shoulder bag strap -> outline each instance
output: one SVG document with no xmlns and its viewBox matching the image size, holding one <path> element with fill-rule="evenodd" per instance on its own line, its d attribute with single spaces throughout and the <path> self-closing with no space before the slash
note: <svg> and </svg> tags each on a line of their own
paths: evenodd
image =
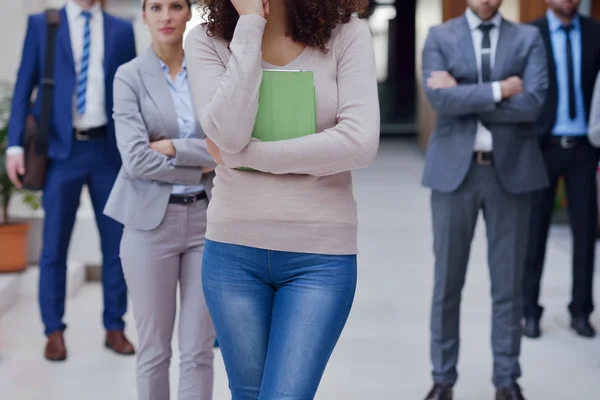
<svg viewBox="0 0 600 400">
<path fill-rule="evenodd" d="M 56 34 L 60 24 L 60 15 L 58 10 L 54 9 L 46 9 L 47 34 L 46 53 L 45 58 L 44 73 L 41 84 L 41 108 L 37 142 L 37 152 L 46 151 L 49 139 L 50 126 L 52 107 L 53 92 L 55 84 L 54 77 L 54 64 L 56 44 Z"/>
</svg>

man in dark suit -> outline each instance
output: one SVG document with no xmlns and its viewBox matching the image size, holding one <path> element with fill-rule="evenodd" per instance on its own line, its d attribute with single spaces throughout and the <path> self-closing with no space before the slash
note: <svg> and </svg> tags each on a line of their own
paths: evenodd
<svg viewBox="0 0 600 400">
<path fill-rule="evenodd" d="M 431 355 L 434 385 L 426 400 L 452 400 L 452 386 L 458 380 L 459 324 L 461 294 L 465 279 L 471 244 L 479 213 L 483 211 L 487 229 L 488 253 L 492 298 L 492 348 L 494 356 L 493 380 L 497 400 L 520 400 L 525 399 L 517 382 L 521 375 L 520 358 L 522 300 L 521 283 L 531 197 L 532 192 L 547 186 L 548 180 L 533 126 L 543 103 L 547 88 L 547 74 L 545 49 L 539 31 L 533 27 L 512 23 L 502 18 L 498 11 L 502 0 L 469 0 L 465 15 L 431 29 L 424 46 L 422 67 L 426 94 L 437 114 L 437 123 L 427 150 L 423 183 L 432 189 L 431 202 L 435 260 L 435 277 L 431 317 Z"/>
<path fill-rule="evenodd" d="M 39 302 L 47 340 L 45 356 L 48 360 L 61 361 L 68 357 L 62 332 L 67 328 L 63 321 L 65 307 L 66 275 L 68 249 L 83 185 L 88 186 L 100 234 L 103 257 L 103 271 L 104 305 L 103 322 L 106 332 L 105 346 L 120 354 L 134 354 L 134 348 L 124 335 L 124 316 L 127 306 L 127 291 L 119 255 L 122 226 L 102 213 L 121 165 L 120 155 L 117 149 L 112 118 L 112 86 L 115 72 L 119 66 L 136 56 L 132 24 L 105 13 L 97 0 L 70 0 L 60 11 L 60 26 L 57 32 L 54 60 L 54 87 L 49 144 L 49 162 L 43 196 L 45 215 L 42 253 L 40 259 Z M 7 151 L 7 172 L 15 185 L 21 186 L 19 175 L 25 174 L 24 151 L 24 132 L 27 115 L 32 113 L 39 122 L 42 95 L 38 95 L 32 109 L 29 102 L 35 87 L 41 94 L 45 88 L 42 81 L 47 40 L 46 17 L 43 13 L 30 16 L 15 88 L 9 125 L 9 147 Z"/>
<path fill-rule="evenodd" d="M 598 150 L 590 144 L 587 137 L 588 123 L 595 79 L 600 67 L 600 23 L 578 14 L 579 0 L 547 0 L 549 8 L 546 16 L 532 23 L 541 30 L 547 52 L 547 62 L 549 74 L 549 87 L 547 99 L 536 125 L 550 182 L 550 186 L 534 194 L 523 283 L 524 301 L 524 335 L 531 338 L 537 338 L 541 336 L 540 321 L 543 309 L 539 304 L 540 286 L 545 256 L 547 238 L 553 209 L 557 183 L 561 175 L 565 178 L 571 227 L 573 236 L 573 273 L 572 296 L 569 308 L 572 329 L 581 337 L 594 337 L 595 331 L 589 320 L 593 307 L 592 289 L 597 218 L 596 172 L 599 156 Z"/>
</svg>

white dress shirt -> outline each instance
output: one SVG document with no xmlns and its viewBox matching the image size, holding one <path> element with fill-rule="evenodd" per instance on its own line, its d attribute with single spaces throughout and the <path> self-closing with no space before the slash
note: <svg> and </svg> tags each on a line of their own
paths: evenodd
<svg viewBox="0 0 600 400">
<path fill-rule="evenodd" d="M 479 27 L 483 22 L 469 7 L 465 14 L 471 32 L 477 65 L 479 80 L 482 84 L 482 75 L 481 70 L 482 62 L 481 51 L 483 34 Z M 475 139 L 474 150 L 486 152 L 492 151 L 493 146 L 492 134 L 479 120 Z M 490 57 L 490 64 L 493 71 L 495 61 L 495 55 L 498 42 L 500 26 L 502 22 L 502 16 L 498 13 L 488 22 L 494 26 L 490 31 L 491 52 Z M 500 82 L 493 82 L 492 87 L 494 99 L 497 103 L 502 100 L 502 94 Z"/>
<path fill-rule="evenodd" d="M 88 74 L 86 94 L 86 106 L 85 113 L 79 117 L 77 110 L 77 100 L 76 96 L 77 86 L 75 86 L 72 105 L 73 115 L 73 127 L 82 130 L 103 126 L 107 124 L 107 117 L 105 97 L 104 50 L 104 36 L 103 15 L 100 3 L 97 3 L 89 9 L 91 14 L 90 23 L 90 58 L 88 68 Z M 83 53 L 83 43 L 85 19 L 81 14 L 83 10 L 78 4 L 71 0 L 65 5 L 75 69 L 78 77 Z M 22 153 L 23 149 L 17 146 L 7 148 L 7 154 L 15 154 Z M 60 105 L 53 104 L 53 107 L 60 107 Z"/>
</svg>

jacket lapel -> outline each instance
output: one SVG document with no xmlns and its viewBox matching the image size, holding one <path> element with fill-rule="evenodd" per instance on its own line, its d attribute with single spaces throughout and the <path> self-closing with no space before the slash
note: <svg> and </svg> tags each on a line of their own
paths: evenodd
<svg viewBox="0 0 600 400">
<path fill-rule="evenodd" d="M 464 16 L 458 21 L 457 32 L 457 41 L 463 57 L 465 60 L 468 67 L 470 80 L 474 82 L 478 82 L 478 71 L 473 42 L 472 35 L 466 16 Z"/>
<path fill-rule="evenodd" d="M 179 129 L 176 110 L 171 97 L 170 90 L 163 71 L 161 67 L 160 62 L 151 45 L 141 56 L 142 72 L 142 81 L 150 97 L 156 106 L 163 121 L 165 130 L 164 135 L 169 138 L 177 138 Z"/>
<path fill-rule="evenodd" d="M 596 71 L 592 71 L 590 67 L 594 65 L 594 58 L 596 54 L 594 50 L 594 41 L 599 39 L 597 38 L 593 38 L 593 32 L 591 32 L 589 28 L 588 19 L 580 15 L 581 39 L 581 77 L 584 87 L 593 87 L 595 82 L 596 76 L 590 76 Z"/>
<path fill-rule="evenodd" d="M 548 22 L 548 18 L 544 17 L 540 26 L 541 35 L 545 45 L 548 64 L 549 79 L 550 85 L 556 85 L 556 69 L 554 59 L 553 48 L 551 40 L 550 30 Z"/>
<path fill-rule="evenodd" d="M 510 22 L 504 19 L 503 19 L 499 28 L 499 34 L 494 61 L 494 65 L 492 71 L 492 80 L 496 81 L 501 79 L 506 62 L 510 57 L 510 50 L 513 36 L 513 31 L 514 25 Z"/>
<path fill-rule="evenodd" d="M 112 55 L 112 49 L 116 46 L 110 45 L 114 42 L 113 37 L 113 30 L 110 29 L 110 17 L 107 13 L 103 12 L 103 21 L 104 43 L 104 53 L 103 66 L 105 77 L 108 77 L 108 68 Z"/>
<path fill-rule="evenodd" d="M 57 34 L 58 47 L 59 47 L 68 67 L 70 68 L 72 72 L 75 72 L 75 67 L 73 54 L 71 44 L 71 40 L 69 30 L 69 25 L 65 6 L 60 11 L 60 25 Z"/>
</svg>

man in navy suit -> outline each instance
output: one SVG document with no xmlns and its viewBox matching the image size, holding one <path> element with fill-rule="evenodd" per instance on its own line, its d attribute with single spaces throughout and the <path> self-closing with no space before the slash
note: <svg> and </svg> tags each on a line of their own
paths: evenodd
<svg viewBox="0 0 600 400">
<path fill-rule="evenodd" d="M 55 81 L 48 152 L 49 162 L 43 196 L 45 215 L 42 253 L 40 259 L 39 303 L 47 341 L 45 357 L 52 361 L 66 360 L 67 352 L 63 337 L 66 283 L 67 254 L 83 186 L 87 185 L 95 212 L 103 256 L 103 273 L 104 305 L 103 322 L 106 332 L 105 346 L 119 354 L 134 354 L 134 348 L 125 336 L 123 319 L 127 305 L 127 291 L 119 255 L 122 226 L 115 221 L 103 215 L 103 210 L 121 165 L 121 160 L 116 144 L 112 114 L 112 85 L 116 69 L 136 56 L 133 28 L 130 23 L 103 12 L 99 0 L 70 0 L 60 11 L 60 26 L 57 32 L 54 60 L 54 75 Z M 19 176 L 25 173 L 23 144 L 26 118 L 31 112 L 39 122 L 41 95 L 37 96 L 33 108 L 30 101 L 33 90 L 43 91 L 42 82 L 47 34 L 45 13 L 30 16 L 15 88 L 9 125 L 9 140 L 7 152 L 7 171 L 14 184 L 20 186 Z"/>
</svg>

